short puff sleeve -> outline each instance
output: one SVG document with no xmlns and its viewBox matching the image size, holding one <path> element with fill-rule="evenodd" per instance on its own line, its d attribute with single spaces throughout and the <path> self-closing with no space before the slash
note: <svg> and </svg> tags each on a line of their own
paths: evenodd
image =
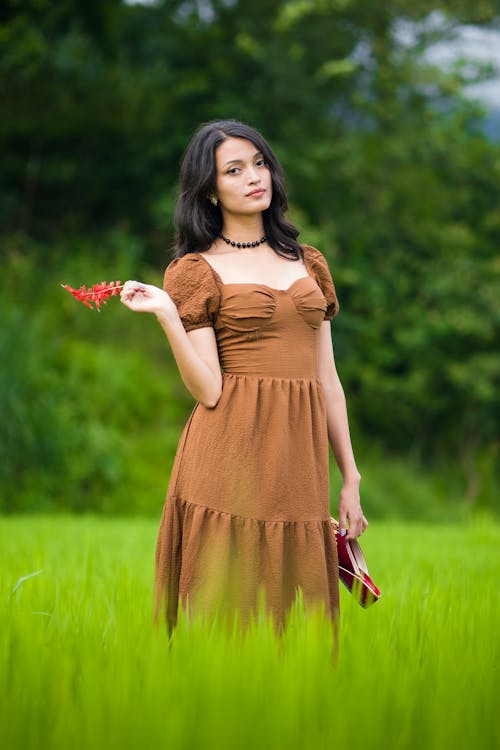
<svg viewBox="0 0 500 750">
<path fill-rule="evenodd" d="M 340 307 L 336 293 L 334 283 L 325 257 L 320 251 L 311 246 L 304 245 L 303 248 L 306 264 L 310 269 L 325 298 L 327 305 L 324 320 L 331 320 L 338 314 Z"/>
<path fill-rule="evenodd" d="M 193 254 L 188 254 L 173 260 L 165 270 L 163 288 L 169 295 L 175 304 L 184 327 L 186 331 L 207 327 L 213 327 L 220 303 L 220 293 L 210 266 L 203 258 Z"/>
</svg>

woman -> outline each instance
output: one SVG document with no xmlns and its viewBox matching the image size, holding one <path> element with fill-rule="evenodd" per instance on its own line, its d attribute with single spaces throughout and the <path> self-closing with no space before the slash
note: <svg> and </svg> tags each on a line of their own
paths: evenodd
<svg viewBox="0 0 500 750">
<path fill-rule="evenodd" d="M 209 122 L 197 131 L 186 152 L 182 167 L 182 186 L 176 212 L 177 236 L 176 257 L 166 269 L 163 289 L 131 280 L 124 285 L 121 301 L 133 311 L 154 313 L 167 336 L 184 383 L 197 402 L 180 439 L 160 526 L 156 552 L 155 618 L 164 611 L 169 629 L 175 626 L 179 604 L 194 613 L 237 612 L 246 623 L 262 600 L 280 630 L 299 588 L 306 606 L 320 604 L 336 623 L 339 606 L 336 540 L 329 510 L 328 442 L 344 479 L 339 502 L 340 533 L 357 538 L 368 526 L 359 502 L 359 475 L 352 452 L 344 394 L 335 367 L 329 322 L 338 313 L 338 303 L 327 263 L 319 250 L 297 242 L 298 230 L 284 218 L 287 200 L 283 171 L 268 144 L 256 130 L 236 120 Z"/>
</svg>

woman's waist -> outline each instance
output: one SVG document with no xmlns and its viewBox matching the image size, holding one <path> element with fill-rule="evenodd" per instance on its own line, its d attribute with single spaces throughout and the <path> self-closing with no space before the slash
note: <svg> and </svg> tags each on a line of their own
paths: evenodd
<svg viewBox="0 0 500 750">
<path fill-rule="evenodd" d="M 232 379 L 236 380 L 241 379 L 246 379 L 250 381 L 259 381 L 266 382 L 270 381 L 299 383 L 298 384 L 321 386 L 321 382 L 316 375 L 295 375 L 264 372 L 242 371 L 237 371 L 223 370 L 222 375 L 224 380 Z"/>
<path fill-rule="evenodd" d="M 309 351 L 304 354 L 299 354 L 290 348 L 290 350 L 272 351 L 255 347 L 250 350 L 241 350 L 219 351 L 220 363 L 224 372 L 244 375 L 263 376 L 296 379 L 294 378 L 317 379 L 317 357 L 315 351 Z"/>
<path fill-rule="evenodd" d="M 318 379 L 317 368 L 313 365 L 306 366 L 299 364 L 291 364 L 287 362 L 276 362 L 272 363 L 264 362 L 251 362 L 221 362 L 223 374 L 228 375 L 243 376 L 255 378 L 270 378 L 313 381 Z"/>
</svg>

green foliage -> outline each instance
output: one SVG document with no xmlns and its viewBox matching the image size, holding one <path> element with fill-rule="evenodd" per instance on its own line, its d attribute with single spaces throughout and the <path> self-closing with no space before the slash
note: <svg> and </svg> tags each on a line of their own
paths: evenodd
<svg viewBox="0 0 500 750">
<path fill-rule="evenodd" d="M 358 445 L 395 469 L 409 458 L 409 475 L 457 472 L 450 495 L 485 507 L 491 504 L 498 462 L 499 294 L 499 213 L 500 144 L 489 141 L 480 130 L 484 112 L 461 96 L 472 75 L 463 65 L 448 74 L 426 62 L 427 47 L 452 35 L 457 23 L 489 24 L 499 11 L 493 1 L 367 3 L 362 0 L 242 0 L 201 3 L 171 0 L 150 4 L 8 0 L 0 18 L 0 94 L 10 116 L 0 118 L 0 216 L 4 254 L 1 345 L 3 361 L 0 402 L 10 422 L 0 427 L 5 453 L 0 482 L 18 492 L 0 492 L 4 508 L 60 507 L 131 508 L 129 486 L 156 494 L 191 402 L 180 386 L 161 334 L 147 320 L 135 320 L 116 303 L 97 320 L 70 300 L 62 301 L 57 285 L 144 274 L 157 283 L 168 260 L 179 158 L 197 124 L 215 117 L 239 117 L 259 127 L 275 146 L 288 174 L 293 215 L 303 229 L 302 239 L 321 248 L 329 258 L 343 310 L 334 324 L 334 344 Z M 406 44 L 396 32 L 401 21 L 416 21 L 414 42 Z M 440 27 L 425 22 L 432 9 L 446 14 Z M 154 422 L 158 403 L 165 404 L 167 420 Z M 384 502 L 373 501 L 384 516 Z"/>
<path fill-rule="evenodd" d="M 490 521 L 459 526 L 375 524 L 363 535 L 363 546 L 372 574 L 382 589 L 382 599 L 364 611 L 342 587 L 338 663 L 331 663 L 332 632 L 323 617 L 304 614 L 298 602 L 282 641 L 275 639 L 270 621 L 262 616 L 246 636 L 183 617 L 170 645 L 163 630 L 152 630 L 152 575 L 157 522 L 134 519 L 58 518 L 35 515 L 29 518 L 2 519 L 0 530 L 1 563 L 0 572 L 0 745 L 11 750 L 87 750 L 168 747 L 178 750 L 240 750 L 350 747 L 354 750 L 422 750 L 468 750 L 472 747 L 498 747 L 500 739 L 497 698 L 500 640 L 493 635 L 499 618 L 500 528 Z"/>
<path fill-rule="evenodd" d="M 281 151 L 296 201 L 315 221 L 333 214 L 341 221 L 341 211 L 331 204 L 336 172 L 343 171 L 342 154 L 359 128 L 379 131 L 381 148 L 403 121 L 426 140 L 425 106 L 429 101 L 453 107 L 460 88 L 460 74 L 448 77 L 422 63 L 424 47 L 439 35 L 422 32 L 411 50 L 404 49 L 393 32 L 396 20 L 410 18 L 421 20 L 429 11 L 429 2 L 402 2 L 380 6 L 356 0 L 333 2 L 283 2 L 276 0 L 199 3 L 171 0 L 146 6 L 121 3 L 34 2 L 19 4 L 10 0 L 0 26 L 0 89 L 10 117 L 0 120 L 0 148 L 4 157 L 0 212 L 8 227 L 52 235 L 63 227 L 86 231 L 112 223 L 138 230 L 148 236 L 150 252 L 157 251 L 171 234 L 171 218 L 180 155 L 193 129 L 207 118 L 235 116 L 258 125 Z M 485 22 L 494 16 L 495 4 L 486 1 L 470 8 L 460 5 L 431 3 L 463 21 Z M 350 157 L 349 188 L 359 178 Z"/>
<path fill-rule="evenodd" d="M 444 449 L 461 459 L 473 453 L 478 444 L 494 440 L 499 417 L 497 397 L 500 369 L 498 332 L 500 321 L 499 295 L 500 269 L 497 254 L 499 208 L 495 189 L 484 189 L 491 176 L 498 180 L 500 160 L 491 162 L 491 150 L 481 137 L 472 135 L 458 144 L 459 158 L 449 150 L 448 140 L 452 132 L 458 134 L 464 124 L 461 118 L 449 124 L 432 123 L 437 135 L 426 144 L 419 133 L 404 132 L 404 149 L 395 137 L 391 145 L 380 149 L 376 136 L 360 137 L 358 152 L 368 155 L 362 162 L 362 179 L 353 181 L 349 197 L 342 200 L 342 222 L 337 225 L 338 250 L 333 264 L 345 313 L 337 328 L 339 356 L 348 385 L 357 394 L 354 406 L 359 419 L 372 434 L 383 433 L 385 442 L 395 449 L 403 441 L 417 446 L 427 458 Z"/>
<path fill-rule="evenodd" d="M 24 254 L 26 248 L 18 245 L 3 273 L 8 283 L 0 304 L 3 324 L 0 333 L 1 358 L 8 366 L 0 370 L 0 401 L 5 417 L 0 424 L 0 441 L 4 450 L 0 467 L 0 506 L 4 511 L 71 508 L 76 511 L 93 509 L 106 512 L 151 512 L 161 504 L 176 443 L 191 400 L 175 376 L 173 363 L 161 331 L 149 317 L 132 316 L 113 298 L 102 313 L 96 313 L 75 302 L 60 286 L 61 280 L 74 283 L 85 274 L 93 274 L 88 283 L 108 276 L 117 267 L 129 275 L 140 270 L 133 243 L 116 244 L 116 236 L 100 242 L 104 258 L 90 266 L 88 254 L 63 258 L 62 248 L 52 249 L 59 262 L 41 272 L 35 281 L 32 272 L 33 257 Z M 136 346 L 141 339 L 145 348 Z M 150 276 L 146 269 L 142 277 Z"/>
</svg>

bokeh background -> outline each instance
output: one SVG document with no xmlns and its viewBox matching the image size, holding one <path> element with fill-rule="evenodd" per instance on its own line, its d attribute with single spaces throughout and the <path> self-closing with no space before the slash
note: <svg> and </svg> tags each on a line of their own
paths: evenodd
<svg viewBox="0 0 500 750">
<path fill-rule="evenodd" d="M 0 219 L 1 223 L 0 364 L 0 510 L 5 513 L 63 511 L 157 515 L 161 509 L 177 441 L 193 402 L 180 380 L 165 337 L 152 317 L 132 314 L 113 298 L 100 314 L 88 310 L 59 287 L 62 281 L 76 287 L 105 280 L 135 278 L 158 284 L 170 259 L 180 156 L 197 125 L 212 118 L 239 118 L 260 129 L 276 150 L 288 175 L 291 218 L 301 227 L 301 240 L 319 247 L 329 259 L 342 309 L 332 328 L 337 364 L 347 395 L 354 445 L 363 480 L 362 504 L 368 518 L 446 520 L 498 513 L 500 255 L 500 8 L 496 0 L 391 0 L 385 3 L 362 0 L 168 0 L 146 3 L 93 0 L 6 0 L 0 12 Z M 332 512 L 340 476 L 332 464 Z"/>
</svg>

